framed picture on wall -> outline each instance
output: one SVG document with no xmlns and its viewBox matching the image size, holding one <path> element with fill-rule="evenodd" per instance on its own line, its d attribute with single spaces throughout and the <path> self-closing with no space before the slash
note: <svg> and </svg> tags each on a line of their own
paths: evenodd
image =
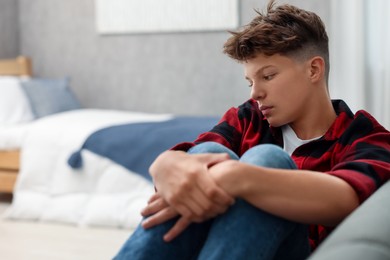
<svg viewBox="0 0 390 260">
<path fill-rule="evenodd" d="M 239 0 L 163 0 L 95 0 L 97 32 L 100 34 L 116 34 L 139 33 L 179 32 L 200 31 L 215 31 L 233 29 L 238 27 L 239 23 Z"/>
</svg>

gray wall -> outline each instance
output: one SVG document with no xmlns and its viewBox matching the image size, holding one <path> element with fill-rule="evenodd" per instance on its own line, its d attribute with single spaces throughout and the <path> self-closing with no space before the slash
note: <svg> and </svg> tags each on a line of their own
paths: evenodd
<svg viewBox="0 0 390 260">
<path fill-rule="evenodd" d="M 9 58 L 13 58 L 19 54 L 19 42 L 18 37 L 19 33 L 18 10 L 18 1 L 12 0 L 0 0 L 0 58 L 2 59 Z"/>
<path fill-rule="evenodd" d="M 242 67 L 222 54 L 222 47 L 229 34 L 225 32 L 171 33 L 105 36 L 97 35 L 95 26 L 94 0 L 19 0 L 20 40 L 20 52 L 33 58 L 34 75 L 42 77 L 57 77 L 70 76 L 72 80 L 71 85 L 84 106 L 88 107 L 183 114 L 220 114 L 233 105 L 239 105 L 249 97 L 249 89 L 243 77 Z M 240 0 L 241 23 L 246 23 L 254 16 L 253 8 L 263 8 L 267 0 L 258 1 Z M 313 1 L 298 0 L 289 2 L 317 12 L 324 18 L 328 17 L 328 1 L 317 0 Z"/>
</svg>

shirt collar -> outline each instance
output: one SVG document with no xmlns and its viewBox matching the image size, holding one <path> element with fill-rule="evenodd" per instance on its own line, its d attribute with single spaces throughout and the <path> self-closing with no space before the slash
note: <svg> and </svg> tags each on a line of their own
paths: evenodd
<svg viewBox="0 0 390 260">
<path fill-rule="evenodd" d="M 343 100 L 332 100 L 332 104 L 337 115 L 336 119 L 335 120 L 331 126 L 325 134 L 323 138 L 326 140 L 334 140 L 340 138 L 340 136 L 344 133 L 345 129 L 349 126 L 351 122 L 354 118 L 354 114 L 353 113 L 348 106 Z"/>
<path fill-rule="evenodd" d="M 328 140 L 334 140 L 340 138 L 340 137 L 344 131 L 348 126 L 355 116 L 346 103 L 342 100 L 336 100 L 338 99 L 332 100 L 332 104 L 337 116 L 334 122 L 321 139 Z M 282 143 L 283 141 L 281 127 L 274 127 L 270 126 L 271 133 L 277 141 Z M 266 120 L 265 116 L 262 120 Z"/>
</svg>

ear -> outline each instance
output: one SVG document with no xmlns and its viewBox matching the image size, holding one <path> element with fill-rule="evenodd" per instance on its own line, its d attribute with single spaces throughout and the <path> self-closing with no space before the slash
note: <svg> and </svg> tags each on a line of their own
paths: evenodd
<svg viewBox="0 0 390 260">
<path fill-rule="evenodd" d="M 310 80 L 314 83 L 320 81 L 324 79 L 325 71 L 325 62 L 323 58 L 319 56 L 314 56 L 309 62 L 309 74 Z"/>
</svg>

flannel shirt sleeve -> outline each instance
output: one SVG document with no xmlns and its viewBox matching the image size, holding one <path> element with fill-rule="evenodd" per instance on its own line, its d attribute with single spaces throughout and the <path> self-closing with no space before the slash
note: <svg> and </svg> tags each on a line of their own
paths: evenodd
<svg viewBox="0 0 390 260">
<path fill-rule="evenodd" d="M 238 148 L 234 146 L 239 145 L 241 138 L 240 132 L 241 127 L 239 118 L 237 117 L 239 108 L 230 108 L 223 116 L 219 121 L 217 125 L 213 127 L 210 131 L 200 134 L 197 139 L 192 142 L 186 142 L 175 145 L 171 150 L 175 150 L 188 151 L 192 147 L 196 145 L 201 143 L 210 141 L 219 143 L 225 146 L 230 149 L 235 150 Z"/>
<path fill-rule="evenodd" d="M 328 173 L 342 179 L 348 183 L 353 187 L 357 194 L 361 203 L 369 197 L 373 193 L 384 183 L 390 179 L 390 133 L 375 121 L 371 116 L 364 114 L 360 114 L 359 117 L 363 118 L 362 122 L 348 129 L 350 138 L 342 138 L 338 144 L 340 148 L 335 156 L 338 162 Z"/>
</svg>

